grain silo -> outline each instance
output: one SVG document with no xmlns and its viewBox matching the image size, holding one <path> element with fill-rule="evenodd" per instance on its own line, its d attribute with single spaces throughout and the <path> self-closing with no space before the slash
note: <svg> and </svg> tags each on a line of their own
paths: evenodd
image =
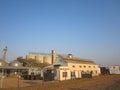
<svg viewBox="0 0 120 90">
<path fill-rule="evenodd" d="M 43 63 L 43 56 L 41 55 L 37 55 L 36 58 L 37 63 Z"/>
<path fill-rule="evenodd" d="M 56 51 L 54 50 L 52 50 L 52 64 L 56 62 Z"/>
<path fill-rule="evenodd" d="M 32 59 L 35 60 L 35 56 L 32 54 L 28 54 L 26 57 L 27 61 L 28 60 Z"/>
<path fill-rule="evenodd" d="M 52 64 L 52 59 L 50 55 L 46 55 L 45 57 L 44 55 L 44 63 Z"/>
</svg>

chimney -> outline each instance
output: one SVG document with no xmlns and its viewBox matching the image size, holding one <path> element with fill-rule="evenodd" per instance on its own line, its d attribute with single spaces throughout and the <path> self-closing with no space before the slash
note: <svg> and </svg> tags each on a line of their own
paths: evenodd
<svg viewBox="0 0 120 90">
<path fill-rule="evenodd" d="M 52 50 L 52 64 L 56 62 L 56 51 L 54 50 Z"/>
</svg>

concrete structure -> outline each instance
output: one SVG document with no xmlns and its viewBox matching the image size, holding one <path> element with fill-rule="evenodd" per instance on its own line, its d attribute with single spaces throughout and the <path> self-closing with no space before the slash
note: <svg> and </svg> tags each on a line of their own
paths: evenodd
<svg viewBox="0 0 120 90">
<path fill-rule="evenodd" d="M 112 65 L 108 67 L 109 69 L 110 74 L 120 74 L 120 66 L 118 65 Z"/>
<path fill-rule="evenodd" d="M 46 55 L 45 57 L 44 55 L 44 63 L 52 64 L 52 57 L 50 55 Z"/>
<path fill-rule="evenodd" d="M 44 61 L 43 60 L 43 56 L 41 55 L 39 55 L 35 57 L 35 60 L 39 63 L 43 63 Z"/>
<path fill-rule="evenodd" d="M 35 56 L 32 54 L 28 54 L 26 57 L 27 60 L 31 59 L 35 60 Z"/>
<path fill-rule="evenodd" d="M 57 80 L 64 80 L 71 79 L 82 78 L 84 74 L 90 74 L 92 76 L 99 76 L 100 74 L 100 69 L 98 65 L 94 62 L 90 60 L 86 59 L 84 59 L 73 57 L 73 55 L 71 54 L 67 55 L 63 55 L 65 56 L 61 55 L 61 56 L 59 55 L 57 59 L 56 64 L 55 62 L 52 66 L 51 64 L 51 67 L 47 67 L 44 69 L 48 70 L 46 69 L 51 70 L 49 69 L 53 70 L 53 71 L 55 75 L 54 79 Z"/>
<path fill-rule="evenodd" d="M 56 51 L 54 50 L 52 50 L 52 63 L 55 63 L 57 58 Z"/>
</svg>

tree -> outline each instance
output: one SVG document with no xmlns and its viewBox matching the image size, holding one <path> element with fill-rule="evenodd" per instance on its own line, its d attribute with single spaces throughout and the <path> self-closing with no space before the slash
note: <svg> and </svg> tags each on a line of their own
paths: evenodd
<svg viewBox="0 0 120 90">
<path fill-rule="evenodd" d="M 28 67 L 41 67 L 42 68 L 49 65 L 51 64 L 45 63 L 40 63 L 36 62 L 36 60 L 35 59 L 31 59 L 27 60 L 22 58 L 23 57 L 18 57 L 17 60 L 18 61 L 21 63 L 23 63 L 23 66 Z"/>
<path fill-rule="evenodd" d="M 35 61 L 37 60 L 30 59 L 29 60 L 25 60 L 24 64 L 28 67 L 41 67 L 42 68 L 51 64 L 46 63 L 39 63 Z"/>
</svg>

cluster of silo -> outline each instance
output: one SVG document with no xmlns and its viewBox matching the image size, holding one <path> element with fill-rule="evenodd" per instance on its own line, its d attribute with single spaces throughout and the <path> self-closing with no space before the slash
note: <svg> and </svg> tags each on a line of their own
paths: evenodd
<svg viewBox="0 0 120 90">
<path fill-rule="evenodd" d="M 28 60 L 33 59 L 31 60 L 35 60 L 39 63 L 46 63 L 51 64 L 55 63 L 56 59 L 56 51 L 54 50 L 52 50 L 52 56 L 51 54 L 39 55 L 41 54 L 36 55 L 32 54 L 31 53 L 26 56 L 27 61 Z"/>
</svg>

